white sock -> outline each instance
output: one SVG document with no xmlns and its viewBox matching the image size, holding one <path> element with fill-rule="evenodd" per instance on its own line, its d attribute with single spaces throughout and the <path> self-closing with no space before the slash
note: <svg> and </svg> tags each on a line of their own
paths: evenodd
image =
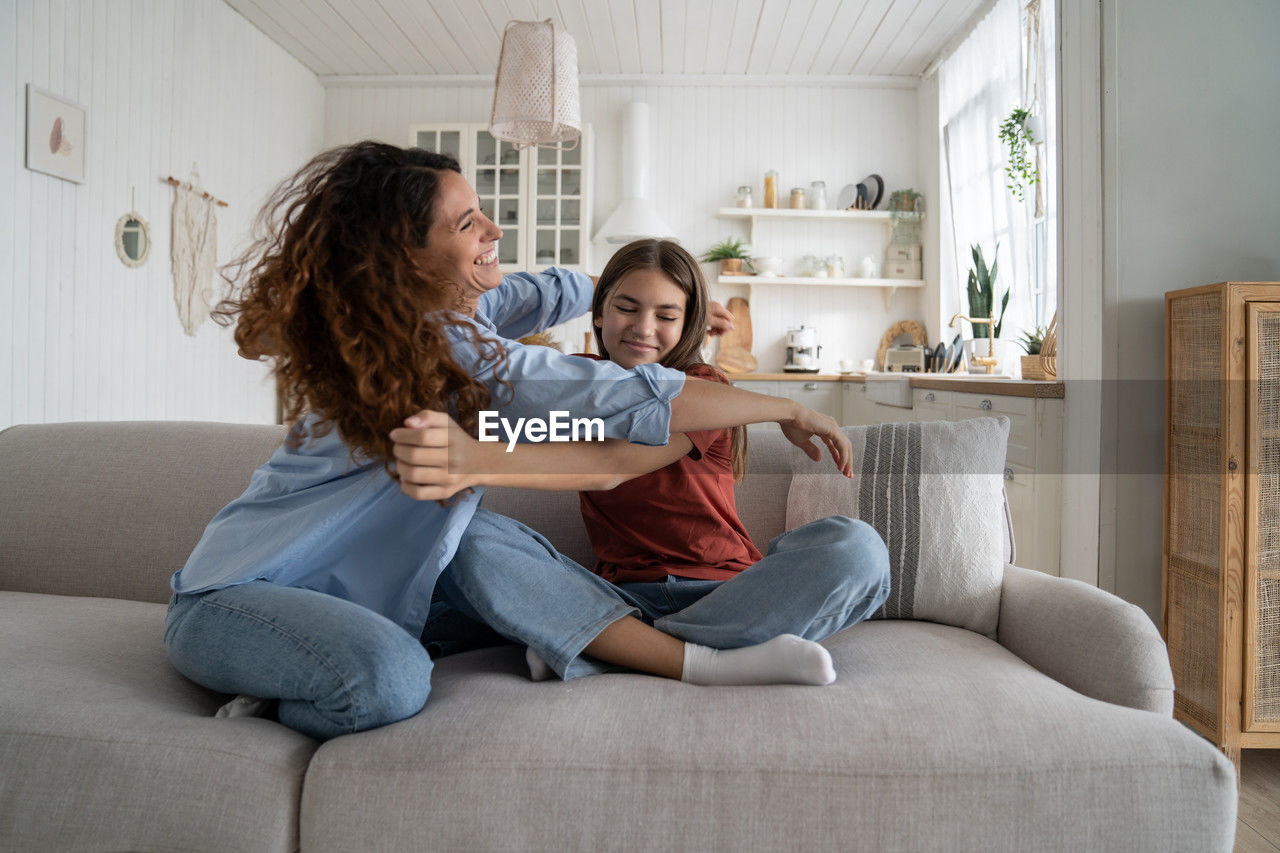
<svg viewBox="0 0 1280 853">
<path fill-rule="evenodd" d="M 530 678 L 534 681 L 541 681 L 550 679 L 556 674 L 530 646 L 526 651 L 526 661 L 530 671 Z"/>
<path fill-rule="evenodd" d="M 691 643 L 685 643 L 682 681 L 693 684 L 712 685 L 799 684 L 820 686 L 834 682 L 836 675 L 829 652 L 819 644 L 791 634 L 782 634 L 762 644 L 737 649 L 719 650 Z"/>
</svg>

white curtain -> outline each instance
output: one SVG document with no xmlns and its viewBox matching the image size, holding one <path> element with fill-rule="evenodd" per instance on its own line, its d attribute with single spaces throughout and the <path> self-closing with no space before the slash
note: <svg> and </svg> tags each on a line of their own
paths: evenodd
<svg viewBox="0 0 1280 853">
<path fill-rule="evenodd" d="M 1001 338 L 1014 340 L 1024 331 L 1046 323 L 1046 291 L 1044 271 L 1053 279 L 1053 265 L 1047 266 L 1045 237 L 1052 223 L 1042 218 L 1037 245 L 1036 189 L 1029 188 L 1021 202 L 1007 189 L 1006 155 L 998 136 L 999 126 L 1015 107 L 1030 105 L 1045 89 L 1034 82 L 1043 75 L 1044 63 L 1032 62 L 1038 67 L 1031 75 L 1024 74 L 1023 49 L 1026 33 L 1020 0 L 999 0 L 968 37 L 939 67 L 939 108 L 943 147 L 941 211 L 943 232 L 942 265 L 943 288 L 955 287 L 954 300 L 962 313 L 969 313 L 965 287 L 972 260 L 970 245 L 979 244 L 989 266 L 998 241 L 999 274 L 995 286 L 996 311 L 1004 290 L 1012 291 L 1001 331 Z M 1045 147 L 1040 146 L 1042 179 L 1047 176 Z M 1035 106 L 1041 116 L 1050 110 L 1043 101 Z M 1046 2 L 1044 14 L 1053 14 Z"/>
</svg>

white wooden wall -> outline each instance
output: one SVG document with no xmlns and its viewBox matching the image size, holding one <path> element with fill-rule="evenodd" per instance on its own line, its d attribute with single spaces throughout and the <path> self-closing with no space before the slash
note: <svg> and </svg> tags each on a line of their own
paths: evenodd
<svg viewBox="0 0 1280 853">
<path fill-rule="evenodd" d="M 173 419 L 273 422 L 275 394 L 261 365 L 239 359 L 229 331 L 207 322 L 193 338 L 184 335 L 174 305 L 170 267 L 170 211 L 173 189 L 158 180 L 169 173 L 184 178 L 196 161 L 206 188 L 231 204 L 218 212 L 219 263 L 231 259 L 270 187 L 320 149 L 324 92 L 314 75 L 219 0 L 0 0 L 0 211 L 0 429 L 12 424 L 74 420 Z M 25 169 L 25 87 L 28 82 L 87 107 L 87 180 L 81 186 Z M 119 262 L 113 244 L 115 221 L 129 209 L 136 188 L 136 209 L 150 222 L 154 244 L 146 265 L 132 270 Z"/>
<path fill-rule="evenodd" d="M 917 93 L 915 89 L 866 86 L 707 85 L 692 79 L 685 85 L 583 85 L 582 116 L 596 131 L 594 231 L 617 205 L 621 191 L 621 120 L 625 104 L 637 99 L 650 104 L 650 197 L 686 247 L 696 254 L 729 235 L 746 237 L 746 224 L 715 218 L 716 208 L 732 205 L 737 185 L 752 184 L 760 204 L 764 171 L 771 168 L 781 173 L 781 191 L 824 179 L 832 207 L 841 188 L 874 172 L 882 175 L 889 190 L 913 186 L 932 198 L 936 192 L 921 184 L 921 173 L 937 174 L 919 167 Z M 785 357 L 785 330 L 801 323 L 818 327 L 824 347 L 823 361 L 833 369 L 838 359 L 872 357 L 887 326 L 903 318 L 926 322 L 932 339 L 941 339 L 941 330 L 929 326 L 919 293 L 900 290 L 886 311 L 880 290 L 868 288 L 756 286 L 752 298 L 754 348 L 762 371 L 780 370 Z M 437 87 L 331 87 L 326 90 L 324 143 L 327 147 L 369 137 L 407 145 L 409 124 L 430 121 L 488 121 L 492 87 L 452 85 Z M 881 256 L 882 226 L 771 225 L 756 234 L 758 252 L 793 259 L 806 254 L 842 254 L 853 267 L 865 255 Z M 713 287 L 713 296 L 722 300 L 746 293 L 746 287 Z M 582 337 L 577 325 L 562 338 L 576 347 Z M 590 266 L 597 273 L 608 257 L 597 251 Z"/>
</svg>

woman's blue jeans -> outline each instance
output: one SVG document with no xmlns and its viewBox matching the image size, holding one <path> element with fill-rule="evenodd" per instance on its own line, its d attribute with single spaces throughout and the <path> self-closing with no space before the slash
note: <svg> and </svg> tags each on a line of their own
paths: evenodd
<svg viewBox="0 0 1280 853">
<path fill-rule="evenodd" d="M 585 648 L 606 626 L 626 615 L 637 616 L 662 631 L 686 641 L 721 649 L 755 645 L 787 632 L 816 641 L 870 617 L 889 595 L 888 551 L 881 537 L 867 523 L 841 516 L 820 519 L 774 538 L 762 560 L 728 581 L 699 581 L 670 576 L 663 582 L 613 585 L 561 554 L 539 533 L 512 519 L 481 509 L 476 512 L 438 588 L 455 607 L 510 639 L 529 646 L 564 679 L 610 670 L 609 666 L 582 653 Z"/>
<path fill-rule="evenodd" d="M 409 718 L 424 706 L 430 689 L 431 659 L 419 640 L 393 622 L 368 608 L 319 592 L 257 581 L 208 592 L 178 595 L 171 601 L 166 622 L 165 645 L 172 663 L 183 675 L 212 690 L 279 700 L 278 720 L 291 728 L 322 740 Z"/>
</svg>

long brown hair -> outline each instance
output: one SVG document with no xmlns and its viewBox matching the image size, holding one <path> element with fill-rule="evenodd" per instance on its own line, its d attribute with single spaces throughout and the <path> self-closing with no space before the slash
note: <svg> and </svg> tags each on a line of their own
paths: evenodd
<svg viewBox="0 0 1280 853">
<path fill-rule="evenodd" d="M 475 328 L 453 312 L 459 301 L 460 287 L 428 270 L 427 237 L 437 203 L 439 178 L 444 171 L 461 172 L 457 161 L 446 155 L 366 141 L 322 152 L 276 189 L 257 218 L 252 246 L 221 271 L 232 292 L 213 312 L 223 326 L 235 321 L 235 338 L 242 357 L 271 360 L 286 423 L 295 425 L 308 411 L 319 414 L 318 436 L 336 426 L 348 446 L 391 470 L 392 444 L 388 433 L 421 408 L 449 410 L 464 428 L 474 429 L 477 411 L 489 403 L 489 391 L 452 360 L 446 326 L 458 326 L 483 353 L 501 358 L 499 344 L 481 338 Z M 304 437 L 294 428 L 288 442 L 296 447 Z"/>
<path fill-rule="evenodd" d="M 706 334 L 709 295 L 705 279 L 698 263 L 684 248 L 674 241 L 654 239 L 641 239 L 629 243 L 614 254 L 601 274 L 593 295 L 592 312 L 593 322 L 602 317 L 609 294 L 630 273 L 640 270 L 654 270 L 662 273 L 686 294 L 686 303 L 681 335 L 676 345 L 659 361 L 662 366 L 684 371 L 699 365 L 710 367 L 702 360 L 701 351 Z M 731 427 L 731 447 L 732 469 L 735 480 L 741 482 L 747 471 L 747 432 L 744 426 Z M 609 358 L 600 326 L 594 326 L 595 338 L 600 352 Z"/>
</svg>

